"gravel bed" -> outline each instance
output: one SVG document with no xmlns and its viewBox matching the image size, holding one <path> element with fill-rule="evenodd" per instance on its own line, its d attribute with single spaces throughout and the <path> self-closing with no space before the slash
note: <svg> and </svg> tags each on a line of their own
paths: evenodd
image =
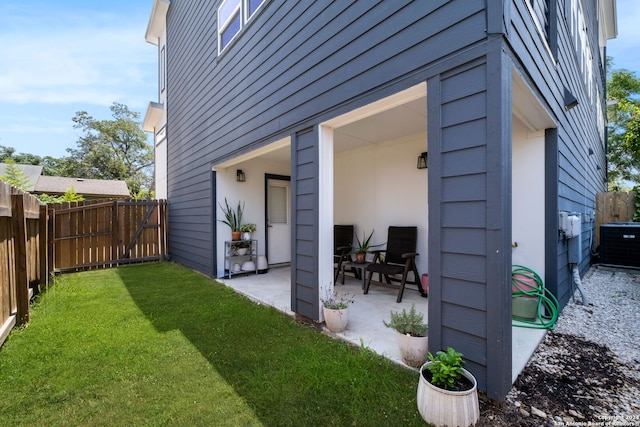
<svg viewBox="0 0 640 427">
<path fill-rule="evenodd" d="M 557 323 L 555 332 L 577 336 L 589 341 L 601 344 L 606 346 L 623 361 L 635 365 L 640 364 L 640 271 L 619 269 L 599 266 L 591 268 L 582 280 L 582 287 L 586 294 L 587 304 L 582 306 L 580 292 L 575 292 L 576 302 L 570 302 L 562 312 Z"/>
<path fill-rule="evenodd" d="M 478 426 L 576 426 L 580 425 L 603 426 L 607 425 L 626 426 L 640 426 L 640 296 L 640 271 L 636 270 L 594 266 L 582 279 L 581 284 L 586 296 L 587 304 L 582 306 L 581 296 L 577 289 L 574 298 L 566 306 L 558 319 L 555 330 L 548 333 L 511 389 L 503 405 L 497 405 L 481 400 L 481 415 Z"/>
</svg>

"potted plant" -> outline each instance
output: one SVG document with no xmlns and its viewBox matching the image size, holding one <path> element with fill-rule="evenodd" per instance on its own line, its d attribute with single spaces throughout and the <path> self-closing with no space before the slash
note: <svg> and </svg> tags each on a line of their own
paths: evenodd
<svg viewBox="0 0 640 427">
<path fill-rule="evenodd" d="M 244 208 L 244 204 L 239 201 L 236 209 L 235 210 L 230 207 L 226 198 L 225 199 L 225 205 L 224 207 L 219 203 L 224 215 L 225 219 L 219 221 L 227 225 L 231 228 L 232 238 L 233 242 L 234 241 L 240 240 L 241 234 L 240 228 L 242 223 L 242 217 Z"/>
<path fill-rule="evenodd" d="M 240 230 L 243 234 L 242 236 L 243 240 L 251 240 L 252 233 L 254 233 L 255 232 L 257 228 L 256 224 L 252 223 L 247 223 L 249 224 L 242 224 L 240 228 Z"/>
<path fill-rule="evenodd" d="M 425 363 L 427 359 L 428 343 L 428 326 L 424 321 L 424 315 L 416 311 L 414 303 L 408 313 L 405 308 L 400 312 L 391 311 L 390 322 L 383 321 L 384 325 L 395 330 L 403 362 L 409 366 L 414 367 L 418 367 Z"/>
<path fill-rule="evenodd" d="M 339 296 L 334 292 L 333 294 L 329 294 L 327 297 L 322 299 L 324 317 L 327 327 L 331 332 L 336 333 L 343 332 L 346 328 L 348 323 L 349 317 L 348 309 L 353 300 L 347 293 Z"/>
<path fill-rule="evenodd" d="M 435 356 L 428 354 L 429 361 L 421 367 L 417 395 L 417 402 L 419 411 L 424 420 L 428 423 L 438 426 L 458 425 L 463 426 L 475 425 L 479 418 L 479 405 L 477 391 L 477 382 L 474 376 L 464 368 L 463 355 L 449 346 L 446 352 L 438 351 Z"/>
<path fill-rule="evenodd" d="M 382 245 L 371 245 L 370 241 L 375 230 L 372 231 L 367 238 L 367 236 L 363 229 L 363 238 L 364 239 L 360 240 L 357 234 L 356 237 L 357 246 L 352 249 L 351 253 L 355 254 L 355 262 L 361 264 L 366 263 L 366 255 L 370 248 Z"/>
</svg>

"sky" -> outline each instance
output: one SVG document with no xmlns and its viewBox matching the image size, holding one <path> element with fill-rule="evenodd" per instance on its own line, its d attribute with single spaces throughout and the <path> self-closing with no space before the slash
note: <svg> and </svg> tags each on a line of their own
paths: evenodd
<svg viewBox="0 0 640 427">
<path fill-rule="evenodd" d="M 108 1 L 84 0 L 0 0 L 0 145 L 12 147 L 19 153 L 58 157 L 67 155 L 66 148 L 76 148 L 80 132 L 73 128 L 72 118 L 79 111 L 85 111 L 97 120 L 112 119 L 109 107 L 115 102 L 122 103 L 140 114 L 142 121 L 149 101 L 157 101 L 157 48 L 145 41 L 144 36 L 154 0 L 112 0 Z M 613 69 L 627 69 L 640 74 L 640 0 L 617 0 L 618 38 L 607 42 L 607 53 L 614 58 Z"/>
<path fill-rule="evenodd" d="M 12 147 L 18 152 L 57 157 L 67 156 L 66 148 L 76 148 L 80 130 L 74 129 L 72 119 L 78 111 L 85 111 L 98 120 L 113 118 L 109 107 L 115 102 L 127 105 L 130 109 L 139 113 L 142 121 L 149 101 L 158 101 L 157 88 L 157 47 L 145 42 L 145 34 L 154 0 L 114 0 L 106 1 L 84 0 L 0 0 L 0 145 Z"/>
</svg>

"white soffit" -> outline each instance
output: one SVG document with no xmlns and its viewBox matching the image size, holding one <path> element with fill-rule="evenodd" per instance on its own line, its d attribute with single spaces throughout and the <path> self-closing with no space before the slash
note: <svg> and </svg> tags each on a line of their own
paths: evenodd
<svg viewBox="0 0 640 427">
<path fill-rule="evenodd" d="M 605 37 L 608 40 L 616 38 L 618 34 L 617 17 L 617 0 L 600 0 L 600 23 L 603 28 Z"/>
<path fill-rule="evenodd" d="M 417 99 L 426 97 L 426 82 L 424 82 L 385 98 L 349 112 L 323 123 L 326 126 L 337 128 L 363 119 Z"/>
<path fill-rule="evenodd" d="M 154 0 L 151 15 L 148 24 L 145 36 L 146 41 L 149 43 L 157 46 L 163 31 L 166 24 L 166 15 L 170 4 L 170 0 Z"/>
<path fill-rule="evenodd" d="M 223 162 L 218 163 L 213 165 L 212 170 L 217 171 L 221 171 L 235 165 L 248 160 L 280 151 L 290 146 L 290 138 L 287 137 L 270 144 L 266 146 L 255 149 L 247 153 L 238 156 Z M 286 153 L 288 153 L 287 149 Z"/>
<path fill-rule="evenodd" d="M 147 109 L 142 125 L 142 129 L 146 132 L 154 132 L 161 120 L 163 111 L 163 104 L 154 102 L 150 102 Z"/>
<path fill-rule="evenodd" d="M 543 130 L 549 128 L 556 128 L 557 124 L 547 112 L 526 84 L 520 75 L 514 68 L 512 71 L 512 113 L 525 124 L 529 130 L 533 132 Z"/>
</svg>

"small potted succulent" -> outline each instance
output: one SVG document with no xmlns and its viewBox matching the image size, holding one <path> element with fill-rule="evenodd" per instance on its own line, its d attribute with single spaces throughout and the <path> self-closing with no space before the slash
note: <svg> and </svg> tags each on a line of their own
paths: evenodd
<svg viewBox="0 0 640 427">
<path fill-rule="evenodd" d="M 438 351 L 435 356 L 429 352 L 428 356 L 429 361 L 421 367 L 417 395 L 417 403 L 420 414 L 426 422 L 436 426 L 453 425 L 475 425 L 479 418 L 479 405 L 477 391 L 477 381 L 471 373 L 463 368 L 465 363 L 462 358 L 463 354 L 448 346 L 447 351 Z"/>
<path fill-rule="evenodd" d="M 400 312 L 391 311 L 390 322 L 383 321 L 384 325 L 393 329 L 396 331 L 402 359 L 406 365 L 416 368 L 424 364 L 427 359 L 428 343 L 428 326 L 424 321 L 424 315 L 416 311 L 414 303 L 408 313 L 405 308 Z"/>
<path fill-rule="evenodd" d="M 252 223 L 248 223 L 246 224 L 242 224 L 240 228 L 240 230 L 243 234 L 242 235 L 242 239 L 245 240 L 251 240 L 252 234 L 253 233 L 255 232 L 257 228 L 256 224 Z"/>
<path fill-rule="evenodd" d="M 348 294 L 343 294 L 342 296 L 338 296 L 335 291 L 333 293 L 329 293 L 326 297 L 322 299 L 324 319 L 328 329 L 332 332 L 336 333 L 343 332 L 347 326 L 349 318 L 349 311 L 348 313 L 349 304 L 353 302 L 353 298 Z"/>
</svg>

